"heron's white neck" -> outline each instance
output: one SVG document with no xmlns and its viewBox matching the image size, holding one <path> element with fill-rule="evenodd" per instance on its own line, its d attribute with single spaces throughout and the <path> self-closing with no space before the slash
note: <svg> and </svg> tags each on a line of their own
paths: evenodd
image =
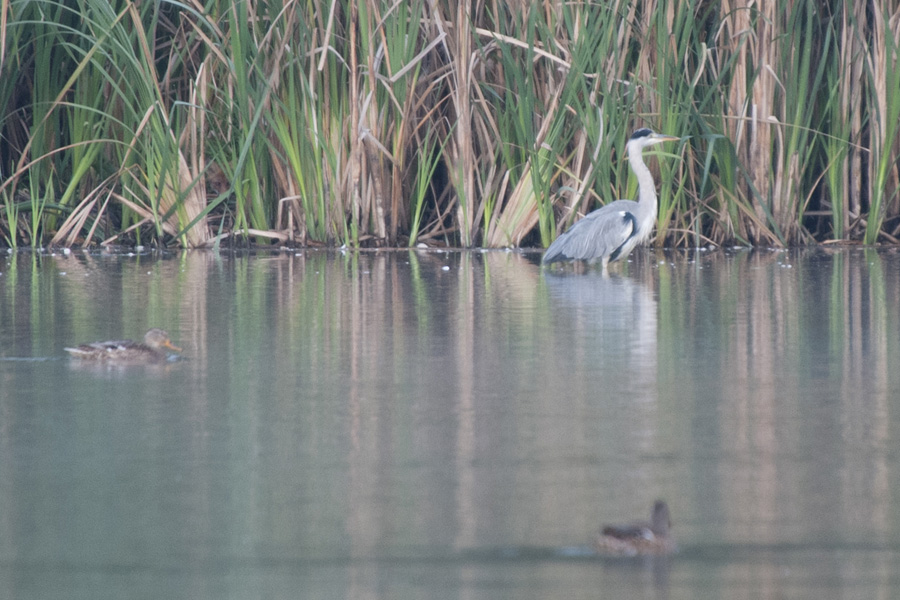
<svg viewBox="0 0 900 600">
<path fill-rule="evenodd" d="M 638 205 L 638 221 L 642 224 L 646 223 L 650 227 L 657 217 L 658 207 L 654 181 L 651 173 L 642 158 L 642 147 L 638 144 L 628 144 L 629 163 L 638 181 L 639 190 Z"/>
</svg>

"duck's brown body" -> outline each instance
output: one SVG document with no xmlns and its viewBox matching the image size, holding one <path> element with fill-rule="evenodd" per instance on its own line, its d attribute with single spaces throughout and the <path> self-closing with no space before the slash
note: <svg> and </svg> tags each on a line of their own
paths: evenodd
<svg viewBox="0 0 900 600">
<path fill-rule="evenodd" d="M 594 544 L 595 550 L 602 554 L 624 556 L 655 555 L 665 555 L 673 552 L 678 548 L 670 532 L 671 524 L 668 506 L 663 500 L 657 500 L 653 507 L 651 522 L 640 522 L 624 525 L 608 525 L 604 526 Z"/>
<path fill-rule="evenodd" d="M 153 328 L 146 333 L 142 342 L 126 340 L 94 342 L 64 349 L 75 359 L 91 361 L 111 361 L 123 363 L 150 363 L 163 362 L 168 359 L 168 350 L 179 353 L 181 349 L 173 345 L 167 333 L 163 329 Z"/>
</svg>

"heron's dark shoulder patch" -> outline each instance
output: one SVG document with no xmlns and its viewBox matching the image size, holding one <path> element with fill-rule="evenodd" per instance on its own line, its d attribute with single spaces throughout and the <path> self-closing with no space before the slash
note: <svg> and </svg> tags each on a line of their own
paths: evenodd
<svg viewBox="0 0 900 600">
<path fill-rule="evenodd" d="M 628 234 L 616 248 L 610 253 L 610 262 L 619 259 L 625 246 L 630 239 L 634 237 L 638 228 L 638 224 L 637 219 L 633 213 L 629 211 L 620 211 L 622 218 L 623 224 L 626 228 L 630 228 Z"/>
</svg>

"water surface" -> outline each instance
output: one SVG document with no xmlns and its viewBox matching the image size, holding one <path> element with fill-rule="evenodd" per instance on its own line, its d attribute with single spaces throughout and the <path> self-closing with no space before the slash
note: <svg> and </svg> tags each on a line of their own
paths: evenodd
<svg viewBox="0 0 900 600">
<path fill-rule="evenodd" d="M 801 251 L 638 252 L 619 274 L 543 272 L 537 254 L 445 252 L 310 252 L 245 255 L 189 253 L 158 256 L 11 254 L 0 261 L 0 597 L 19 598 L 634 598 L 900 598 L 900 502 L 898 481 L 900 376 L 900 254 L 894 251 L 813 249 Z M 645 516 L 657 496 L 669 500 L 681 551 L 668 559 L 607 559 L 585 554 L 601 523 Z M 152 368 L 80 367 L 66 359 L 62 347 L 81 342 L 139 336 L 151 326 L 164 327 L 184 350 L 185 361 Z"/>
</svg>

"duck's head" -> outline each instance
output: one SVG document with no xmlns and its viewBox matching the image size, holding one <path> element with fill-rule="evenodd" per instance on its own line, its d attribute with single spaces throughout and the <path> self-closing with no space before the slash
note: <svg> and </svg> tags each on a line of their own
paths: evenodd
<svg viewBox="0 0 900 600">
<path fill-rule="evenodd" d="M 171 341 L 166 331 L 158 328 L 152 328 L 144 335 L 144 344 L 151 348 L 158 350 L 167 349 L 177 352 L 181 352 L 181 348 L 174 345 Z"/>
</svg>

